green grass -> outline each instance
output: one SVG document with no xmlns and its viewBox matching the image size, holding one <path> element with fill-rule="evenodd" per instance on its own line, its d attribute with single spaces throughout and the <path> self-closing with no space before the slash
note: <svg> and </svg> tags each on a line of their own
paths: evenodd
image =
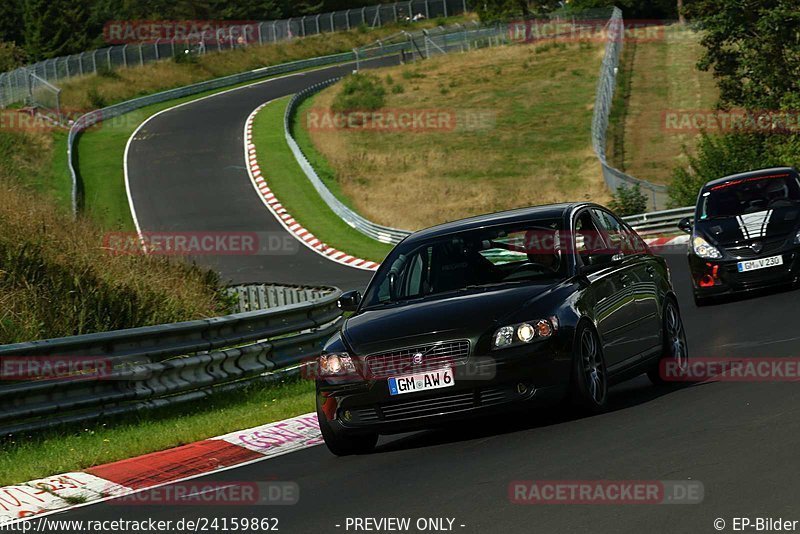
<svg viewBox="0 0 800 534">
<path fill-rule="evenodd" d="M 95 466 L 170 448 L 239 430 L 272 422 L 314 411 L 314 384 L 307 380 L 293 380 L 285 383 L 252 388 L 234 393 L 217 395 L 197 404 L 173 407 L 139 416 L 130 416 L 119 418 L 113 422 L 99 423 L 68 433 L 52 431 L 32 436 L 19 436 L 5 441 L 0 451 L 0 486 L 13 484 L 62 473 L 82 470 Z"/>
<path fill-rule="evenodd" d="M 323 201 L 297 163 L 284 137 L 283 120 L 289 97 L 285 97 L 269 104 L 259 112 L 255 119 L 253 127 L 253 139 L 266 181 L 278 199 L 299 223 L 325 243 L 354 256 L 375 261 L 382 261 L 392 247 L 374 240 L 356 231 L 340 219 Z"/>
<path fill-rule="evenodd" d="M 703 50 L 700 44 L 700 34 L 680 25 L 665 27 L 664 38 L 659 40 L 627 43 L 623 53 L 620 76 L 611 117 L 609 154 L 615 166 L 637 178 L 667 185 L 671 180 L 674 168 L 687 165 L 687 160 L 683 150 L 685 145 L 691 153 L 697 137 L 694 132 L 676 133 L 665 129 L 663 113 L 684 110 L 713 110 L 719 96 L 712 73 L 698 71 L 696 64 Z"/>
</svg>

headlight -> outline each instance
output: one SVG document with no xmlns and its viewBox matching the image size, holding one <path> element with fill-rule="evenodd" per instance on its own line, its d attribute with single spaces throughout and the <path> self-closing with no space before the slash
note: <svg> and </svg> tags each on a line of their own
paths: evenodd
<svg viewBox="0 0 800 534">
<path fill-rule="evenodd" d="M 535 341 L 549 338 L 557 331 L 558 325 L 558 321 L 556 317 L 549 317 L 551 318 L 516 324 L 499 328 L 495 333 L 493 337 L 493 348 L 497 349 L 515 345 L 527 344 Z"/>
<path fill-rule="evenodd" d="M 722 255 L 718 249 L 711 245 L 701 236 L 695 236 L 693 239 L 693 249 L 695 254 L 699 257 L 705 259 L 718 259 L 722 258 Z"/>
<path fill-rule="evenodd" d="M 800 230 L 798 230 L 795 236 L 794 240 L 794 244 L 800 244 Z"/>
<path fill-rule="evenodd" d="M 338 376 L 343 376 L 348 374 L 355 373 L 355 366 L 351 357 L 346 353 L 332 353 L 321 355 L 318 360 L 319 368 L 319 375 L 323 377 Z"/>
</svg>

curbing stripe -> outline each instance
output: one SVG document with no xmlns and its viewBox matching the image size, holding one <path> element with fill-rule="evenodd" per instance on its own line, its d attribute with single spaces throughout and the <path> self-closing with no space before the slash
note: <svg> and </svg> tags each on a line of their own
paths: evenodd
<svg viewBox="0 0 800 534">
<path fill-rule="evenodd" d="M 253 123 L 256 116 L 271 100 L 257 107 L 248 117 L 245 123 L 244 134 L 244 146 L 246 165 L 251 182 L 264 204 L 284 228 L 301 243 L 314 251 L 330 260 L 349 267 L 365 270 L 374 271 L 379 267 L 379 263 L 361 259 L 353 262 L 354 258 L 322 242 L 314 236 L 312 232 L 300 225 L 282 206 L 263 178 L 258 161 L 257 152 L 252 136 Z"/>
<path fill-rule="evenodd" d="M 318 445 L 323 443 L 316 415 L 314 412 L 201 441 L 196 443 L 92 468 L 84 472 L 67 473 L 12 486 L 0 487 L 0 526 L 5 527 L 32 518 L 98 503 L 170 484 L 194 479 L 211 473 L 225 471 Z"/>
</svg>

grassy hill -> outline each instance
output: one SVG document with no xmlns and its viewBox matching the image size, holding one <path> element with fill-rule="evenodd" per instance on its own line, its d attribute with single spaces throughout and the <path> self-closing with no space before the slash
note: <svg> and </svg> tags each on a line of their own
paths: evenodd
<svg viewBox="0 0 800 534">
<path fill-rule="evenodd" d="M 604 48 L 597 43 L 542 43 L 534 45 L 516 45 L 439 57 L 414 64 L 377 70 L 386 94 L 385 110 L 433 110 L 453 119 L 454 128 L 381 131 L 357 128 L 330 129 L 308 126 L 309 111 L 325 114 L 342 88 L 340 83 L 326 90 L 304 105 L 296 125 L 300 139 L 308 139 L 304 148 L 323 168 L 324 173 L 347 202 L 372 221 L 401 228 L 416 229 L 470 215 L 557 201 L 590 199 L 602 202 L 609 198 L 591 147 L 590 131 L 596 83 Z"/>
</svg>

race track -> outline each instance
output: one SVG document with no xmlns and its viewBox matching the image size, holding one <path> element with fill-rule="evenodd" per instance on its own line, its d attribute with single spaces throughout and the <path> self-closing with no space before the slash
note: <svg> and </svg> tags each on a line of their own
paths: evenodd
<svg viewBox="0 0 800 534">
<path fill-rule="evenodd" d="M 151 118 L 133 135 L 127 153 L 127 172 L 130 195 L 138 225 L 143 232 L 242 233 L 257 232 L 261 235 L 290 236 L 264 205 L 252 185 L 245 166 L 243 138 L 244 124 L 249 114 L 261 103 L 295 93 L 306 87 L 352 71 L 353 65 L 349 64 L 277 78 L 198 100 L 170 109 Z M 200 264 L 220 272 L 224 280 L 236 283 L 266 282 L 337 286 L 343 289 L 364 288 L 372 273 L 334 263 L 290 238 L 291 248 L 267 255 L 206 255 L 193 258 Z M 376 66 L 398 62 L 396 57 L 364 62 L 364 66 Z M 269 161 L 262 161 L 263 172 L 269 180 Z"/>
<path fill-rule="evenodd" d="M 158 519 L 232 517 L 278 517 L 281 533 L 343 533 L 346 517 L 454 517 L 457 533 L 511 532 L 632 532 L 714 532 L 713 519 L 737 516 L 797 518 L 796 476 L 797 452 L 800 442 L 800 392 L 796 383 L 711 383 L 682 387 L 653 387 L 644 376 L 611 389 L 609 414 L 575 419 L 556 409 L 545 409 L 528 415 L 476 422 L 468 426 L 382 438 L 376 454 L 337 459 L 321 445 L 207 477 L 203 480 L 234 482 L 276 480 L 297 482 L 301 492 L 297 506 L 256 507 L 177 505 L 159 507 L 119 506 L 112 501 L 53 516 L 65 519 Z M 800 331 L 796 292 L 784 292 L 698 309 L 691 303 L 684 255 L 676 253 L 668 257 L 679 292 L 692 357 L 789 357 L 795 355 Z M 697 505 L 639 505 L 617 506 L 555 505 L 513 505 L 507 497 L 509 483 L 516 480 L 595 480 L 697 480 L 705 485 L 705 502 Z"/>
<path fill-rule="evenodd" d="M 476 422 L 467 426 L 382 438 L 376 454 L 336 459 L 322 445 L 206 477 L 218 481 L 295 481 L 300 487 L 300 503 L 285 507 L 177 506 L 159 507 L 117 506 L 111 501 L 56 515 L 60 519 L 170 519 L 208 517 L 278 517 L 281 533 L 343 533 L 346 517 L 454 517 L 456 533 L 523 532 L 715 532 L 713 521 L 735 516 L 798 518 L 796 461 L 800 440 L 800 389 L 793 383 L 711 383 L 679 387 L 654 387 L 642 376 L 611 390 L 611 409 L 607 414 L 576 419 L 555 408 L 523 415 Z M 257 85 L 177 108 L 150 121 L 132 143 L 129 164 L 136 209 L 143 230 L 281 230 L 256 195 L 245 172 L 242 151 L 242 128 L 247 114 L 264 101 L 293 92 L 348 68 L 335 68 Z M 800 338 L 797 292 L 779 292 L 703 308 L 693 306 L 684 252 L 675 250 L 667 254 L 680 300 L 692 357 L 794 357 Z M 631 505 L 627 506 L 515 505 L 508 501 L 508 483 L 517 480 L 595 480 L 697 480 L 705 485 L 705 501 L 698 505 Z M 345 288 L 363 286 L 370 273 L 337 265 L 303 248 L 294 256 L 256 257 L 222 257 L 206 261 L 232 280 L 335 284 Z"/>
</svg>

